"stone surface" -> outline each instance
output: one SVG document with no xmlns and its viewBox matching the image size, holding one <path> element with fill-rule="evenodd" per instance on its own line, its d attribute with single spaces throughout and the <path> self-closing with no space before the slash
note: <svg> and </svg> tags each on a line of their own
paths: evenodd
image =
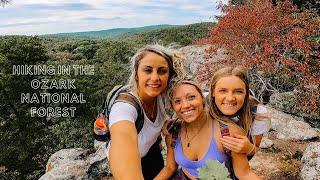
<svg viewBox="0 0 320 180">
<path fill-rule="evenodd" d="M 291 92 L 276 93 L 272 94 L 268 103 L 271 106 L 277 109 L 287 113 L 296 115 L 297 116 L 302 117 L 306 120 L 305 121 L 312 125 L 314 127 L 316 127 L 320 128 L 320 112 L 315 112 L 311 114 L 309 114 L 303 111 L 300 104 L 299 99 L 297 92 L 293 91 L 289 91 Z"/>
<path fill-rule="evenodd" d="M 310 143 L 309 145 L 304 152 L 301 160 L 303 164 L 302 170 L 301 171 L 301 175 L 302 179 L 307 180 L 319 180 L 320 178 L 320 142 L 313 142 L 315 143 Z"/>
<path fill-rule="evenodd" d="M 298 112 L 298 98 L 296 93 L 292 91 L 291 92 L 277 93 L 275 93 L 270 96 L 269 105 L 284 112 L 290 113 L 294 113 L 293 114 Z"/>
<path fill-rule="evenodd" d="M 251 169 L 258 173 L 257 174 L 261 176 L 261 175 L 278 173 L 278 172 L 282 171 L 279 168 L 280 164 L 281 164 L 279 160 L 276 157 L 269 154 L 263 153 L 259 151 L 255 155 L 249 162 Z"/>
<path fill-rule="evenodd" d="M 46 168 L 46 173 L 40 178 L 41 180 L 52 179 L 102 179 L 106 177 L 110 176 L 110 173 L 106 156 L 105 147 L 105 143 L 95 142 L 95 150 L 91 150 L 79 148 L 73 149 L 63 149 L 53 154 L 49 159 Z"/>
<path fill-rule="evenodd" d="M 179 49 L 185 55 L 187 59 L 185 67 L 186 73 L 190 79 L 194 79 L 195 76 L 194 75 L 196 72 L 199 65 L 202 64 L 207 57 L 205 57 L 205 50 L 209 48 L 209 46 L 204 46 L 192 45 L 188 45 L 190 46 L 186 46 Z M 225 58 L 227 56 L 226 55 L 223 50 L 224 49 L 218 49 L 215 55 L 214 55 L 210 58 L 217 60 L 221 60 Z M 205 84 L 200 84 L 201 88 L 204 89 L 208 89 L 207 85 Z"/>
<path fill-rule="evenodd" d="M 204 58 L 206 46 L 202 46 L 188 45 L 190 46 L 186 46 L 179 49 L 186 57 L 187 58 L 186 65 L 185 69 L 186 67 L 187 74 L 191 74 L 194 75 L 196 71 L 197 66 L 203 62 L 205 58 L 205 56 Z"/>
<path fill-rule="evenodd" d="M 302 120 L 304 119 L 289 115 L 287 114 L 270 107 L 268 107 L 269 115 L 271 119 L 271 129 L 276 131 L 278 133 L 277 137 L 280 139 L 305 140 L 312 139 L 318 137 L 319 133 L 307 123 Z"/>
<path fill-rule="evenodd" d="M 269 139 L 265 136 L 262 138 L 262 140 L 260 144 L 260 148 L 265 149 L 272 147 L 274 143 L 273 142 L 273 141 Z"/>
</svg>

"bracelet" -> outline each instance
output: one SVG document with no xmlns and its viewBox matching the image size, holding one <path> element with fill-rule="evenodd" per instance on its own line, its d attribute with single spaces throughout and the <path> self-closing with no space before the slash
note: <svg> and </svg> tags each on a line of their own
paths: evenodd
<svg viewBox="0 0 320 180">
<path fill-rule="evenodd" d="M 255 146 L 254 143 L 253 146 L 251 150 L 247 153 L 247 155 L 251 155 L 253 151 L 254 153 L 256 148 Z"/>
</svg>

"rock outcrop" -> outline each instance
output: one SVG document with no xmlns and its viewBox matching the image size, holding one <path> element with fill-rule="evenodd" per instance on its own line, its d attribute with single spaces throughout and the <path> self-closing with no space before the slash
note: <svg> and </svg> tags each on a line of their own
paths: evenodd
<svg viewBox="0 0 320 180">
<path fill-rule="evenodd" d="M 308 114 L 302 110 L 299 100 L 300 99 L 298 93 L 295 91 L 289 91 L 291 92 L 276 93 L 272 94 L 268 103 L 268 105 L 269 105 L 281 111 L 291 114 L 301 117 L 303 117 L 304 121 L 306 121 L 314 127 L 320 128 L 320 112 L 315 112 L 312 114 Z"/>
<path fill-rule="evenodd" d="M 300 119 L 277 110 L 270 107 L 267 107 L 269 111 L 269 116 L 271 119 L 271 131 L 265 134 L 260 145 L 261 149 L 250 162 L 250 165 L 257 173 L 266 177 L 266 179 L 281 178 L 286 173 L 290 173 L 288 169 L 293 167 L 296 174 L 299 170 L 299 166 L 302 166 L 301 176 L 305 180 L 320 176 L 320 159 L 318 155 L 320 155 L 320 143 L 311 143 L 304 153 L 302 160 L 302 165 L 300 163 L 299 153 L 304 152 L 298 148 L 291 147 L 295 141 L 299 142 L 296 144 L 308 144 L 308 139 L 315 139 L 319 136 L 319 132 Z M 95 149 L 91 150 L 79 148 L 75 149 L 63 149 L 53 154 L 47 163 L 46 174 L 41 177 L 40 180 L 53 179 L 111 179 L 105 149 L 105 144 L 97 141 L 95 141 Z M 299 171 L 298 175 L 294 175 L 292 177 L 299 176 Z"/>
<path fill-rule="evenodd" d="M 310 143 L 303 154 L 302 161 L 303 164 L 301 172 L 301 176 L 303 180 L 319 180 L 320 178 L 320 142 L 316 142 L 314 143 Z"/>
<path fill-rule="evenodd" d="M 277 133 L 277 138 L 281 139 L 290 140 L 307 140 L 311 139 L 316 138 L 318 137 L 319 133 L 307 123 L 303 121 L 303 118 L 296 117 L 282 112 L 270 107 L 268 108 L 270 119 L 271 117 L 271 129 L 276 131 Z"/>
<path fill-rule="evenodd" d="M 298 113 L 299 109 L 298 102 L 299 104 L 297 92 L 292 91 L 291 92 L 277 93 L 272 94 L 268 103 L 271 106 L 275 108 L 284 112 L 294 114 Z"/>
<path fill-rule="evenodd" d="M 195 76 L 193 75 L 196 73 L 197 69 L 198 66 L 202 64 L 207 57 L 205 57 L 205 50 L 209 48 L 208 46 L 202 46 L 192 45 L 188 45 L 190 46 L 186 46 L 179 49 L 185 55 L 187 60 L 185 64 L 186 64 L 185 70 L 186 68 L 186 73 L 190 79 L 194 79 Z M 215 55 L 214 55 L 210 58 L 217 60 L 223 60 L 226 56 L 226 55 L 223 50 L 224 49 L 218 49 Z M 208 87 L 204 84 L 200 84 L 201 88 L 204 89 L 208 89 Z"/>
<path fill-rule="evenodd" d="M 65 179 L 110 179 L 110 172 L 106 156 L 105 148 L 105 144 L 97 141 L 95 143 L 95 148 L 93 151 L 86 149 L 81 148 L 71 149 L 63 149 L 55 153 L 50 157 L 46 166 L 46 174 L 41 177 L 40 180 Z"/>
</svg>

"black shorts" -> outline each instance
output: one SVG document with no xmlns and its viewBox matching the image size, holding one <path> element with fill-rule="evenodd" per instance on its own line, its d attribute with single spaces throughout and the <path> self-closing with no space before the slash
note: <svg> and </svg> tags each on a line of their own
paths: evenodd
<svg viewBox="0 0 320 180">
<path fill-rule="evenodd" d="M 158 138 L 158 139 L 152 146 L 149 150 L 147 154 L 141 160 L 142 168 L 142 172 L 145 180 L 153 180 L 156 176 L 162 169 L 164 166 L 164 162 L 163 157 L 161 153 L 161 150 L 159 145 L 161 141 L 161 138 Z"/>
</svg>

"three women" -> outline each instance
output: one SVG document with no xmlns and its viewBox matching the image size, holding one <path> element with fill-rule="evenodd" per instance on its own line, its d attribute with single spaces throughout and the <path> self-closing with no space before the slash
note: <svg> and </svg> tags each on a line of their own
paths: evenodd
<svg viewBox="0 0 320 180">
<path fill-rule="evenodd" d="M 181 119 L 185 122 L 182 127 L 179 138 L 176 144 L 175 153 L 173 153 L 173 149 L 168 148 L 168 162 L 166 168 L 161 170 L 164 165 L 160 148 L 157 140 L 165 121 L 168 117 L 165 111 L 166 94 L 168 87 L 174 77 L 182 78 L 183 66 L 177 66 L 183 58 L 177 56 L 171 51 L 161 46 L 156 45 L 152 46 L 148 46 L 138 51 L 132 59 L 132 70 L 129 82 L 130 93 L 136 97 L 139 101 L 144 113 L 144 124 L 139 134 L 135 128 L 135 124 L 138 114 L 135 108 L 130 104 L 121 102 L 117 102 L 112 106 L 109 117 L 109 126 L 111 135 L 111 139 L 108 149 L 109 159 L 111 170 L 115 179 L 154 179 L 158 173 L 157 179 L 166 179 L 170 177 L 176 166 L 175 161 L 183 167 L 185 176 L 189 178 L 193 178 L 197 177 L 197 168 L 203 166 L 203 159 L 211 158 L 228 163 L 229 161 L 223 150 L 223 145 L 233 151 L 231 154 L 233 166 L 237 177 L 244 178 L 258 178 L 249 168 L 248 161 L 246 155 L 240 152 L 253 152 L 255 148 L 248 140 L 251 126 L 250 113 L 247 109 L 249 105 L 248 85 L 245 81 L 245 75 L 237 77 L 238 79 L 222 77 L 212 84 L 209 100 L 210 114 L 205 109 L 205 101 L 200 89 L 195 85 L 191 83 L 185 83 L 179 84 L 173 89 L 172 104 L 173 108 Z M 220 80 L 225 78 L 229 81 L 235 81 L 239 79 L 240 88 L 237 87 L 231 90 L 232 94 L 236 98 L 231 100 L 224 96 L 224 91 L 230 91 L 229 87 L 227 88 L 220 88 Z M 231 135 L 242 142 L 237 142 L 232 137 L 228 138 L 221 138 L 219 127 L 220 124 L 228 124 Z M 237 118 L 239 126 L 233 123 Z M 166 141 L 170 141 L 169 137 Z M 193 166 L 194 163 L 198 165 Z"/>
</svg>

